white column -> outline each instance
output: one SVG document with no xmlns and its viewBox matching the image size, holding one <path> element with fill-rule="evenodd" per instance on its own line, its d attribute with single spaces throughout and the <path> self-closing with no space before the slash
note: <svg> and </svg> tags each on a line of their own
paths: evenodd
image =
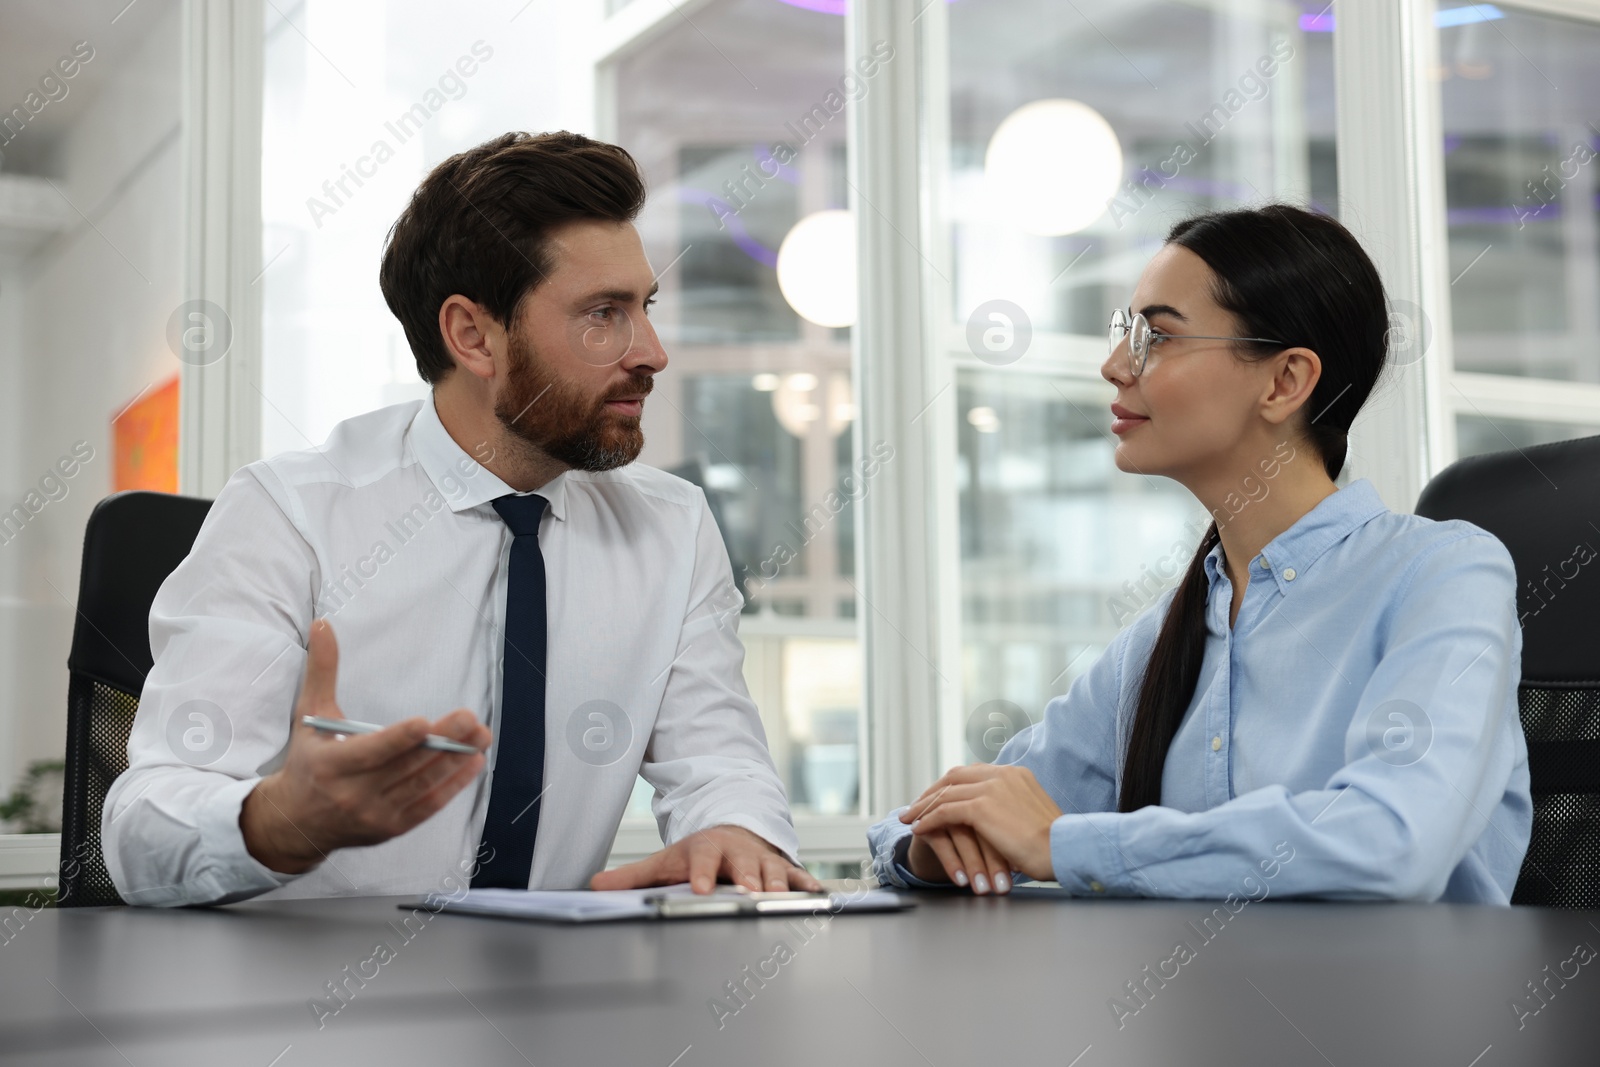
<svg viewBox="0 0 1600 1067">
<path fill-rule="evenodd" d="M 926 200 L 923 178 L 946 163 L 921 157 L 919 91 L 944 93 L 942 79 L 919 83 L 919 32 L 939 33 L 945 5 L 918 0 L 852 3 L 847 16 L 846 53 L 852 62 L 885 41 L 895 50 L 849 113 L 850 202 L 857 221 L 861 311 L 854 331 L 857 456 L 866 456 L 876 444 L 892 445 L 895 455 L 874 478 L 858 512 L 860 620 L 865 652 L 865 696 L 871 740 L 868 811 L 878 812 L 910 800 L 938 773 L 939 724 L 958 715 L 960 676 L 951 597 L 957 577 L 950 522 L 936 502 L 951 489 L 953 370 L 935 346 L 939 335 L 929 317 L 928 285 L 948 285 L 949 267 L 938 265 L 940 240 L 929 238 L 924 224 Z"/>
<path fill-rule="evenodd" d="M 1391 366 L 1358 418 L 1351 435 L 1350 476 L 1370 478 L 1390 508 L 1409 512 L 1425 483 L 1447 461 L 1449 440 L 1441 389 L 1452 368 L 1450 306 L 1439 90 L 1432 74 L 1439 53 L 1433 0 L 1341 0 L 1334 6 L 1340 220 L 1354 232 L 1378 266 L 1393 306 L 1421 308 L 1432 331 L 1431 343 L 1421 358 Z"/>
<path fill-rule="evenodd" d="M 183 134 L 185 161 L 184 209 L 185 243 L 183 331 L 188 339 L 180 386 L 180 492 L 213 497 L 236 468 L 259 457 L 260 448 L 260 289 L 255 284 L 261 265 L 260 163 L 263 60 L 263 11 L 260 0 L 186 0 L 184 8 Z M 226 352 L 220 349 L 224 329 L 228 336 Z"/>
</svg>

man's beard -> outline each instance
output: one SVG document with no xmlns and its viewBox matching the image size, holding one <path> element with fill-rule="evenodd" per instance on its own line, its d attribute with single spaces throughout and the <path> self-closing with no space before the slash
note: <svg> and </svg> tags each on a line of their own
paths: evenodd
<svg viewBox="0 0 1600 1067">
<path fill-rule="evenodd" d="M 510 432 L 551 458 L 574 469 L 594 472 L 610 470 L 633 462 L 642 450 L 644 439 L 639 418 L 614 413 L 605 404 L 612 400 L 646 395 L 653 389 L 653 375 L 634 375 L 591 401 L 576 384 L 559 379 L 520 337 L 512 336 L 506 380 L 495 406 L 495 415 Z"/>
</svg>

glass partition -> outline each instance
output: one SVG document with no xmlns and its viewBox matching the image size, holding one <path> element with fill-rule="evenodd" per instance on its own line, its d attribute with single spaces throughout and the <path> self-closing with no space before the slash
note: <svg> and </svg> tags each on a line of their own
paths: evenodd
<svg viewBox="0 0 1600 1067">
<path fill-rule="evenodd" d="M 855 417 L 849 325 L 854 319 L 855 252 L 846 194 L 845 107 L 870 87 L 879 62 L 846 56 L 842 12 L 756 0 L 724 0 L 699 7 L 599 72 L 614 104 L 614 137 L 640 159 L 653 194 L 639 225 L 662 288 L 655 322 L 672 361 L 652 396 L 643 460 L 700 482 L 711 497 L 748 603 L 739 627 L 747 652 L 746 675 L 798 815 L 843 815 L 859 811 L 864 760 L 860 645 L 857 634 L 853 503 L 873 476 L 873 458 L 854 456 L 850 430 Z M 647 811 L 644 790 L 635 793 L 635 812 Z"/>
<path fill-rule="evenodd" d="M 1600 384 L 1600 167 L 1594 160 L 1600 149 L 1600 63 L 1600 23 L 1549 16 L 1502 5 L 1479 5 L 1439 28 L 1441 92 L 1455 363 L 1457 370 Z"/>
<path fill-rule="evenodd" d="M 867 476 L 851 452 L 852 395 L 848 320 L 853 316 L 853 245 L 839 242 L 844 195 L 844 105 L 871 80 L 845 58 L 842 14 L 756 0 L 710 3 L 666 21 L 601 68 L 563 61 L 563 27 L 582 20 L 545 3 L 510 12 L 487 2 L 456 5 L 445 29 L 435 6 L 416 0 L 306 0 L 290 6 L 267 5 L 262 188 L 264 218 L 262 448 L 265 455 L 320 443 L 336 421 L 375 407 L 427 395 L 399 325 L 384 304 L 376 278 L 385 234 L 422 176 L 445 157 L 506 131 L 562 128 L 579 77 L 604 81 L 599 134 L 628 148 L 643 168 L 652 194 L 638 225 L 662 287 L 655 319 L 670 359 L 647 408 L 643 459 L 705 488 L 750 604 L 740 628 L 747 647 L 746 675 L 797 811 L 832 815 L 857 811 L 861 760 L 860 655 L 855 623 L 853 495 Z M 648 815 L 649 790 L 640 788 L 630 811 Z"/>
<path fill-rule="evenodd" d="M 942 300 L 943 347 L 958 370 L 956 482 L 960 525 L 963 720 L 944 736 L 944 762 L 991 759 L 1003 741 L 1090 666 L 1112 636 L 1177 578 L 1196 547 L 1207 517 L 1177 484 L 1116 471 L 1108 407 L 1115 390 L 1099 376 L 1110 309 L 1126 302 L 1140 273 L 1173 222 L 1194 212 L 1282 200 L 1337 214 L 1332 31 L 1325 4 L 1261 3 L 1204 4 L 1091 0 L 1063 6 L 1026 0 L 968 0 L 948 7 L 948 98 L 929 130 L 949 129 L 939 181 L 950 270 Z"/>
<path fill-rule="evenodd" d="M 1518 449 L 1570 439 L 1600 434 L 1600 425 L 1592 424 L 1564 423 L 1501 417 L 1491 418 L 1480 415 L 1458 415 L 1456 419 L 1457 453 L 1461 457 Z"/>
</svg>

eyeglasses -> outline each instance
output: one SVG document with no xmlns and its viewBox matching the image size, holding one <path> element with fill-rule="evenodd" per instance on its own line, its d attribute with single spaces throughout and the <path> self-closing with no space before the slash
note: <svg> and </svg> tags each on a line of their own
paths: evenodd
<svg viewBox="0 0 1600 1067">
<path fill-rule="evenodd" d="M 1133 314 L 1130 320 L 1126 309 L 1118 308 L 1112 312 L 1108 333 L 1110 351 L 1113 355 L 1125 337 L 1129 339 L 1129 369 L 1132 376 L 1137 379 L 1144 371 L 1150 350 L 1155 345 L 1166 341 L 1186 339 L 1207 339 L 1249 341 L 1284 346 L 1283 342 L 1270 339 L 1250 337 L 1227 337 L 1211 335 L 1167 334 L 1153 334 L 1150 325 L 1142 313 Z"/>
</svg>

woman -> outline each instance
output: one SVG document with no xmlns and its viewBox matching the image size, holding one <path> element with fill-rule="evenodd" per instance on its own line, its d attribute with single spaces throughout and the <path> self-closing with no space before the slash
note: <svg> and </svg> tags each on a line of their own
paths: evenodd
<svg viewBox="0 0 1600 1067">
<path fill-rule="evenodd" d="M 1337 488 L 1350 426 L 1385 366 L 1387 313 L 1380 277 L 1354 238 L 1338 222 L 1287 205 L 1201 215 L 1176 225 L 1141 277 L 1129 309 L 1115 313 L 1103 376 L 1118 388 L 1112 407 L 1118 469 L 1178 480 L 1215 519 L 1177 586 L 1120 632 L 1097 662 L 989 764 L 956 768 L 868 832 L 880 880 L 906 886 L 952 881 L 980 893 L 1008 891 L 1015 876 L 1058 881 L 1074 893 L 1219 898 L 1266 895 L 1507 903 L 1528 845 L 1531 817 L 1527 756 L 1516 701 L 1521 649 L 1512 561 L 1497 539 L 1464 521 L 1436 522 L 1388 511 L 1368 481 Z"/>
</svg>

